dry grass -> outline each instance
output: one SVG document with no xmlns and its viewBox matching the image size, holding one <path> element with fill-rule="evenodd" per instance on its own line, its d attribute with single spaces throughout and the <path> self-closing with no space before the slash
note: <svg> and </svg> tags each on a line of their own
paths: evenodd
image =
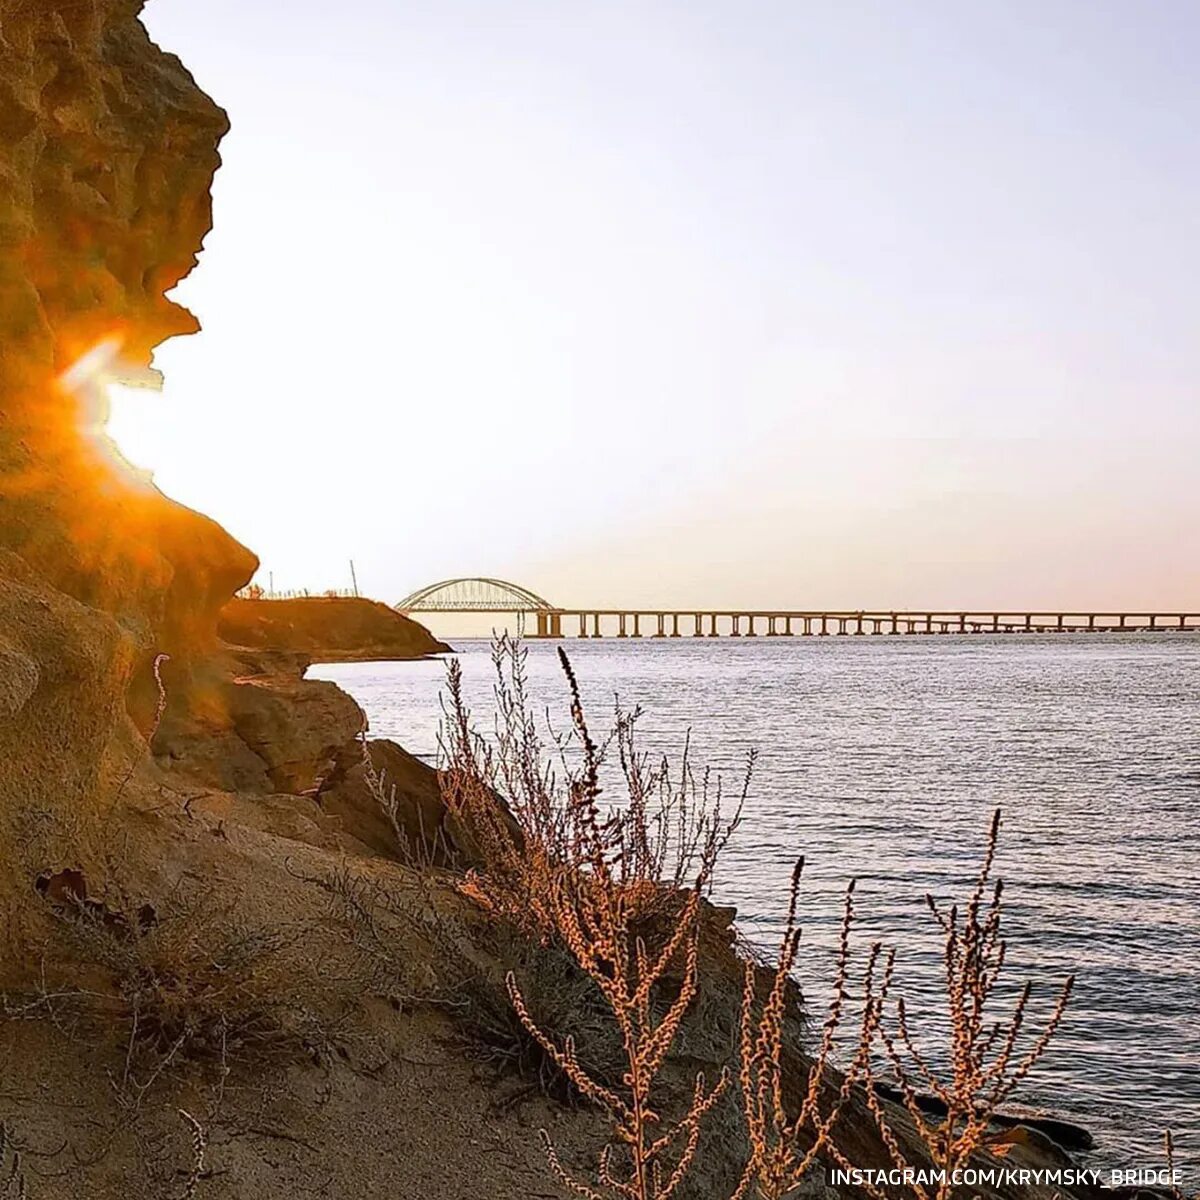
<svg viewBox="0 0 1200 1200">
<path fill-rule="evenodd" d="M 1073 987 L 1073 975 L 1064 981 L 1040 1031 L 1024 1038 L 1033 984 L 1026 981 L 1007 1016 L 994 1018 L 991 1001 L 1005 964 L 1006 944 L 1002 937 L 1003 889 L 1001 880 L 991 880 L 1002 814 L 997 810 L 992 818 L 981 868 L 965 907 L 943 908 L 929 895 L 926 904 L 944 936 L 944 993 L 951 1032 L 947 1055 L 950 1073 L 941 1074 L 934 1068 L 935 1056 L 918 1048 L 903 999 L 895 1001 L 893 1021 L 880 1021 L 880 1038 L 908 1116 L 929 1153 L 932 1165 L 943 1173 L 933 1192 L 918 1184 L 911 1185 L 918 1200 L 946 1200 L 953 1188 L 953 1175 L 980 1150 L 991 1148 L 1003 1154 L 1002 1142 L 993 1140 L 990 1123 L 998 1108 L 1010 1099 L 1045 1053 L 1061 1021 Z M 881 1136 L 896 1167 L 908 1166 L 889 1116 L 876 1091 L 874 1072 L 868 1063 L 866 1095 Z M 917 1094 L 927 1089 L 945 1110 L 936 1120 L 924 1110 Z M 874 999 L 882 1007 L 886 1002 L 886 982 Z"/>
<path fill-rule="evenodd" d="M 749 780 L 749 768 L 733 814 L 724 818 L 720 781 L 692 771 L 687 745 L 677 774 L 665 758 L 654 763 L 640 750 L 635 732 L 641 711 L 617 710 L 611 729 L 600 743 L 594 742 L 585 719 L 576 680 L 566 654 L 558 652 L 571 697 L 571 725 L 565 736 L 543 731 L 528 696 L 525 649 L 505 636 L 495 645 L 497 719 L 494 738 L 483 738 L 475 729 L 462 692 L 461 669 L 456 659 L 449 666 L 447 718 L 443 734 L 442 795 L 450 816 L 468 839 L 482 867 L 469 873 L 463 890 L 484 908 L 538 938 L 553 938 L 560 932 L 553 898 L 561 880 L 585 875 L 619 890 L 631 915 L 644 920 L 673 908 L 682 889 L 708 890 L 719 854 L 737 827 Z M 601 808 L 601 769 L 614 756 L 623 787 L 620 799 Z"/>
<path fill-rule="evenodd" d="M 136 1109 L 154 1085 L 174 1067 L 189 1063 L 214 1064 L 225 1074 L 231 1061 L 291 1058 L 313 1053 L 324 1034 L 312 1014 L 294 999 L 295 972 L 283 953 L 297 941 L 299 933 L 251 927 L 238 916 L 236 901 L 217 903 L 206 887 L 189 896 L 175 895 L 172 905 L 159 913 L 148 906 L 112 908 L 70 892 L 51 908 L 52 928 L 36 951 L 41 964 L 37 985 L 25 995 L 3 999 L 8 1017 L 47 1017 L 72 1038 L 117 1033 L 124 1060 L 112 1083 L 122 1104 Z"/>
<path fill-rule="evenodd" d="M 882 950 L 877 942 L 868 955 L 863 991 L 866 998 L 858 1025 L 855 1048 L 848 1065 L 836 1087 L 832 1060 L 847 1007 L 854 884 L 847 889 L 840 936 L 834 991 L 815 1056 L 804 1063 L 804 1078 L 798 1081 L 801 1099 L 790 1113 L 785 1103 L 784 1030 L 792 974 L 800 942 L 797 910 L 804 860 L 799 860 L 793 873 L 786 922 L 770 987 L 760 1004 L 756 964 L 746 962 L 741 1024 L 739 1080 L 743 1110 L 749 1131 L 751 1153 L 733 1200 L 776 1200 L 794 1193 L 832 1142 L 835 1127 L 857 1084 L 866 1073 L 881 1014 L 882 1000 L 872 982 Z M 892 963 L 889 956 L 880 992 L 885 996 Z"/>
<path fill-rule="evenodd" d="M 385 769 L 376 768 L 370 752 L 370 746 L 365 726 L 360 735 L 364 782 L 372 799 L 387 822 L 391 832 L 398 860 L 415 870 L 426 871 L 441 865 L 454 866 L 458 858 L 457 852 L 449 843 L 441 828 L 430 831 L 419 825 L 415 838 L 406 830 L 401 819 L 401 802 L 397 787 L 389 780 Z M 417 815 L 420 821 L 421 812 L 418 806 Z"/>
<path fill-rule="evenodd" d="M 729 1084 L 724 1072 L 711 1087 L 699 1074 L 684 1110 L 670 1121 L 660 1111 L 660 1075 L 686 1014 L 697 996 L 702 893 L 710 885 L 716 861 L 739 818 L 721 819 L 719 791 L 710 805 L 707 780 L 699 785 L 686 764 L 674 778 L 665 762 L 652 767 L 635 742 L 636 713 L 617 712 L 613 728 L 602 744 L 592 739 L 575 677 L 565 653 L 560 658 L 570 695 L 571 729 L 548 753 L 527 697 L 524 649 L 502 639 L 496 646 L 498 721 L 494 745 L 475 734 L 464 699 L 459 668 L 452 664 L 444 793 L 448 809 L 473 840 L 484 865 L 468 874 L 462 890 L 482 907 L 546 945 L 562 948 L 599 994 L 619 1039 L 623 1060 L 619 1082 L 609 1082 L 582 1062 L 575 1041 L 538 1021 L 514 971 L 507 976 L 508 992 L 520 1024 L 545 1056 L 580 1095 L 609 1113 L 613 1136 L 599 1156 L 595 1186 L 566 1170 L 545 1130 L 543 1136 L 552 1170 L 564 1188 L 589 1200 L 669 1200 L 679 1192 L 697 1152 L 701 1125 Z M 614 747 L 625 789 L 622 804 L 601 807 L 601 774 L 606 755 Z"/>
</svg>

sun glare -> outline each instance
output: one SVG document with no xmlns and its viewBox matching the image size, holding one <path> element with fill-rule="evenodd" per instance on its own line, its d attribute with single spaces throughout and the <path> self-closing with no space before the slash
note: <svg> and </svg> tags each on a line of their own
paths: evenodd
<svg viewBox="0 0 1200 1200">
<path fill-rule="evenodd" d="M 163 434 L 163 406 L 160 398 L 149 394 L 145 390 L 112 383 L 107 388 L 110 401 L 110 413 L 105 432 L 132 466 L 149 471 L 161 458 Z"/>
<path fill-rule="evenodd" d="M 114 377 L 122 345 L 121 337 L 114 335 L 104 339 L 79 357 L 61 376 L 61 385 L 69 391 L 79 394 L 101 386 Z"/>
<path fill-rule="evenodd" d="M 103 426 L 92 430 L 98 441 L 111 445 L 123 466 L 134 468 L 138 473 L 150 471 L 161 432 L 156 417 L 161 420 L 160 403 L 147 392 L 161 390 L 161 376 L 151 368 L 133 372 L 121 361 L 122 337 L 114 334 L 102 340 L 78 358 L 59 378 L 63 389 L 80 397 L 103 395 L 108 402 L 99 406 L 105 417 Z"/>
</svg>

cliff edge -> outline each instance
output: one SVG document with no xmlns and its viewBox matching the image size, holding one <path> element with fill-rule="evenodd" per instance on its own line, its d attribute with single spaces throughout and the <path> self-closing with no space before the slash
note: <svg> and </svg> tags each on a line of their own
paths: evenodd
<svg viewBox="0 0 1200 1200">
<path fill-rule="evenodd" d="M 281 600 L 234 598 L 219 612 L 218 631 L 221 638 L 232 645 L 297 652 L 314 662 L 397 661 L 416 659 L 447 652 L 451 647 L 435 638 L 426 628 L 384 604 L 364 598 L 344 597 L 306 597 Z"/>
</svg>

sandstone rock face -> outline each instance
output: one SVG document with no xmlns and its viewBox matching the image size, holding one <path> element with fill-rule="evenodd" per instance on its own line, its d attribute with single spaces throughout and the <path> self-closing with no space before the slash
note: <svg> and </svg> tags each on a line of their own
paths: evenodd
<svg viewBox="0 0 1200 1200">
<path fill-rule="evenodd" d="M 352 597 L 314 597 L 283 600 L 234 599 L 221 610 L 218 627 L 221 637 L 234 645 L 297 652 L 313 662 L 379 661 L 412 659 L 449 651 L 449 647 L 432 636 L 423 626 L 381 603 Z"/>
<path fill-rule="evenodd" d="M 340 819 L 342 829 L 375 852 L 387 856 L 423 846 L 434 862 L 444 863 L 450 855 L 465 858 L 465 848 L 456 837 L 440 793 L 437 775 L 428 765 L 387 739 L 372 740 L 368 751 L 378 784 L 387 796 L 395 796 L 395 816 L 401 837 L 384 813 L 367 774 L 367 768 L 361 754 L 333 776 L 320 801 L 323 811 Z"/>
<path fill-rule="evenodd" d="M 173 334 L 193 332 L 198 323 L 164 295 L 191 269 L 211 221 L 210 186 L 227 120 L 179 64 L 152 44 L 138 18 L 138 0 L 0 0 L 0 667 L 0 820 L 6 837 L 33 823 L 65 832 L 64 811 L 76 822 L 119 791 L 130 762 L 143 753 L 128 715 L 147 730 L 158 695 L 151 668 L 158 653 L 170 653 L 170 684 L 182 702 L 193 665 L 216 646 L 215 614 L 257 561 L 213 522 L 172 502 L 121 462 L 104 434 L 107 378 L 147 376 L 154 346 Z"/>
<path fill-rule="evenodd" d="M 102 430 L 107 414 L 105 376 L 146 377 L 153 348 L 167 337 L 199 328 L 194 317 L 164 295 L 189 272 L 211 223 L 210 186 L 227 117 L 197 86 L 176 59 L 155 47 L 136 17 L 142 5 L 131 0 L 0 0 L 0 546 L 16 552 L 50 584 L 86 604 L 118 615 L 145 643 L 143 657 L 160 649 L 183 659 L 212 639 L 212 614 L 255 568 L 256 559 L 212 522 L 172 502 L 121 464 Z"/>
<path fill-rule="evenodd" d="M 119 334 L 129 366 L 147 368 L 153 348 L 168 337 L 199 328 L 193 316 L 163 295 L 190 271 L 211 221 L 209 184 L 219 161 L 216 146 L 228 127 L 224 113 L 198 89 L 178 60 L 154 47 L 136 16 L 143 5 L 135 0 L 38 0 L 4 0 L 0 7 L 0 125 L 6 153 L 0 163 L 0 235 L 4 243 L 4 343 L 0 350 L 0 380 L 5 388 L 21 390 L 36 404 L 49 372 L 63 368 L 104 339 Z"/>
<path fill-rule="evenodd" d="M 11 720 L 24 706 L 36 689 L 40 676 L 39 670 L 34 660 L 6 642 L 0 641 L 0 719 Z"/>
<path fill-rule="evenodd" d="M 97 798 L 114 793 L 123 761 L 132 749 L 133 735 L 125 709 L 125 682 L 131 675 L 136 643 L 111 615 L 94 610 L 49 587 L 15 555 L 0 550 L 0 835 L 7 852 L 18 851 L 32 871 L 79 853 L 80 814 L 97 814 Z M 0 893 L 20 882 L 18 865 L 10 861 L 7 872 L 0 873 Z"/>
</svg>

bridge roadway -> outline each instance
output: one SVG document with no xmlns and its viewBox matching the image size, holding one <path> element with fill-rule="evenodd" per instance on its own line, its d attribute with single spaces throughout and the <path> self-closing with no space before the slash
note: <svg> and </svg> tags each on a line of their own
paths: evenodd
<svg viewBox="0 0 1200 1200">
<path fill-rule="evenodd" d="M 1007 633 L 1200 632 L 1200 613 L 994 611 L 951 610 L 863 611 L 831 610 L 788 611 L 772 610 L 671 610 L 603 608 L 553 609 L 532 612 L 537 627 L 526 632 L 531 637 L 554 639 L 566 636 L 589 637 L 772 636 L 917 635 Z"/>
<path fill-rule="evenodd" d="M 418 616 L 429 613 L 518 614 L 533 638 L 560 638 L 573 631 L 577 637 L 639 637 L 794 636 L 853 635 L 1118 632 L 1131 631 L 1164 632 L 1169 630 L 1200 632 L 1200 613 L 1016 610 L 824 610 L 684 609 L 559 607 L 525 587 L 494 577 L 466 577 L 440 581 L 415 591 L 395 606 L 399 612 Z M 534 629 L 526 619 L 534 617 Z"/>
</svg>

